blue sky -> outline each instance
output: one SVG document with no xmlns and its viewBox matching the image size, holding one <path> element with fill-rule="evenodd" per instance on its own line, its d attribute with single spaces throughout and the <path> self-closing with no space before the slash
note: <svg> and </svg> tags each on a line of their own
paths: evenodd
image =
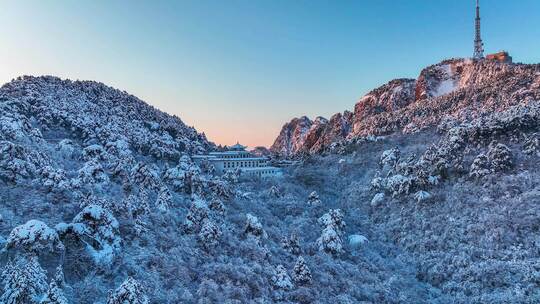
<svg viewBox="0 0 540 304">
<path fill-rule="evenodd" d="M 370 90 L 394 78 L 416 77 L 421 68 L 446 58 L 471 56 L 472 50 L 474 15 L 474 0 L 361 0 L 354 1 L 278 0 L 109 1 L 80 1 L 43 0 L 39 1 L 0 1 L 0 82 L 4 83 L 20 75 L 56 75 L 63 78 L 96 80 L 129 92 L 167 112 L 178 115 L 187 123 L 206 133 L 211 140 L 225 145 L 239 141 L 250 146 L 271 144 L 284 122 L 301 115 L 328 117 L 334 113 L 353 108 L 357 99 Z M 501 0 L 482 0 L 483 36 L 487 51 L 509 50 L 517 62 L 540 63 L 540 0 L 505 1 Z"/>
</svg>

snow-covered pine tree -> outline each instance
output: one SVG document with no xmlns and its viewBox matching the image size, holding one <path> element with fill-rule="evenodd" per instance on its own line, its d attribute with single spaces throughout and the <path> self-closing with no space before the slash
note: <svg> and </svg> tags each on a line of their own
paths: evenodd
<svg viewBox="0 0 540 304">
<path fill-rule="evenodd" d="M 481 153 L 474 159 L 469 172 L 469 176 L 472 178 L 477 180 L 483 178 L 483 177 L 488 175 L 491 173 L 490 164 L 488 158 L 485 154 Z"/>
<path fill-rule="evenodd" d="M 114 292 L 110 292 L 107 300 L 107 304 L 148 304 L 149 302 L 147 297 L 141 284 L 131 277 L 128 277 Z"/>
<path fill-rule="evenodd" d="M 278 188 L 274 185 L 272 185 L 268 191 L 269 195 L 270 196 L 276 198 L 282 197 L 281 196 L 281 194 Z"/>
<path fill-rule="evenodd" d="M 72 181 L 72 184 L 77 187 L 82 187 L 86 185 L 100 184 L 107 183 L 109 180 L 108 176 L 104 170 L 101 164 L 95 160 L 91 160 L 86 162 L 83 166 L 78 172 L 78 178 Z"/>
<path fill-rule="evenodd" d="M 187 215 L 184 223 L 185 227 L 188 232 L 198 233 L 202 226 L 204 222 L 208 217 L 209 211 L 206 202 L 196 195 L 193 200 Z"/>
<path fill-rule="evenodd" d="M 70 187 L 70 183 L 66 176 L 66 171 L 59 169 L 55 169 L 50 166 L 46 166 L 38 170 L 38 174 L 40 175 L 39 182 L 42 185 L 50 192 L 54 192 L 66 190 Z"/>
<path fill-rule="evenodd" d="M 157 173 L 152 169 L 144 163 L 138 162 L 131 170 L 131 177 L 134 182 L 140 186 L 149 189 L 154 190 L 152 189 L 157 189 L 159 183 L 158 180 Z"/>
<path fill-rule="evenodd" d="M 246 222 L 244 230 L 244 233 L 249 236 L 250 235 L 255 237 L 259 239 L 262 238 L 266 238 L 267 235 L 263 228 L 262 224 L 261 223 L 257 217 L 252 215 L 252 214 L 247 213 L 249 214 L 246 214 Z"/>
<path fill-rule="evenodd" d="M 343 250 L 343 242 L 339 233 L 334 226 L 331 225 L 323 229 L 321 236 L 317 239 L 316 243 L 320 251 L 321 251 L 335 255 L 341 253 Z"/>
<path fill-rule="evenodd" d="M 379 167 L 382 169 L 386 167 L 388 167 L 393 168 L 397 163 L 400 159 L 401 152 L 400 152 L 399 148 L 395 147 L 395 148 L 388 150 L 384 151 L 381 156 L 379 160 Z"/>
<path fill-rule="evenodd" d="M 289 290 L 293 288 L 294 287 L 293 283 L 284 266 L 282 265 L 278 265 L 274 270 L 274 272 L 271 279 L 273 285 L 275 289 L 285 290 Z"/>
<path fill-rule="evenodd" d="M 210 210 L 214 212 L 220 214 L 218 215 L 222 216 L 225 214 L 226 208 L 222 200 L 216 197 L 211 200 L 209 206 Z"/>
<path fill-rule="evenodd" d="M 202 247 L 206 250 L 208 250 L 216 246 L 218 242 L 221 235 L 221 230 L 218 225 L 213 222 L 209 220 L 205 220 L 202 226 L 198 235 L 198 240 Z"/>
<path fill-rule="evenodd" d="M 46 273 L 39 263 L 37 256 L 33 254 L 29 254 L 27 255 L 20 255 L 16 257 L 15 261 L 8 261 L 8 262 L 3 271 L 1 277 L 3 289 L 3 293 L 0 299 L 0 303 L 5 304 L 29 304 L 38 303 L 43 293 L 47 290 Z"/>
<path fill-rule="evenodd" d="M 301 253 L 301 250 L 300 241 L 297 234 L 296 233 L 292 233 L 289 237 L 285 236 L 281 241 L 281 244 L 284 249 L 288 252 L 292 254 L 297 255 Z"/>
<path fill-rule="evenodd" d="M 63 270 L 61 266 L 58 266 L 56 272 L 55 276 L 49 284 L 49 286 L 44 298 L 41 300 L 40 304 L 69 304 L 64 294 L 63 289 L 65 285 L 64 276 Z"/>
<path fill-rule="evenodd" d="M 324 227 L 328 227 L 333 226 L 339 233 L 345 227 L 344 216 L 341 210 L 342 209 L 332 209 L 318 219 L 318 223 L 322 225 Z"/>
<path fill-rule="evenodd" d="M 503 144 L 499 143 L 491 143 L 487 155 L 487 156 L 490 161 L 493 171 L 498 172 L 503 172 L 508 170 L 512 168 L 513 164 L 512 159 L 512 155 L 511 151 L 509 147 Z"/>
<path fill-rule="evenodd" d="M 64 223 L 60 223 L 55 227 L 59 234 L 64 235 L 69 234 L 73 234 L 84 241 L 89 252 L 92 256 L 97 264 L 109 264 L 120 249 L 121 243 L 121 239 L 119 231 L 119 223 L 109 210 L 98 205 L 89 205 L 83 209 L 80 213 L 76 215 L 72 222 L 68 224 Z"/>
<path fill-rule="evenodd" d="M 292 276 L 295 283 L 299 285 L 308 284 L 312 282 L 312 277 L 311 272 L 304 259 L 302 256 L 299 256 L 294 266 L 293 272 Z"/>
<path fill-rule="evenodd" d="M 523 152 L 528 155 L 540 156 L 540 138 L 538 134 L 534 133 L 526 138 L 523 147 Z"/>
</svg>

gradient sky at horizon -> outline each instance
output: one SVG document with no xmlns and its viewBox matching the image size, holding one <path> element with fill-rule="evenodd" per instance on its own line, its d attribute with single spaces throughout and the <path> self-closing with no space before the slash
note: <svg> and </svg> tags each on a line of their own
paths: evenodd
<svg viewBox="0 0 540 304">
<path fill-rule="evenodd" d="M 301 115 L 330 117 L 334 113 L 352 109 L 357 99 L 370 90 L 394 78 L 410 77 L 415 78 L 423 67 L 451 57 L 466 57 L 472 54 L 474 22 L 474 0 L 343 0 L 339 1 L 299 0 L 253 0 L 127 1 L 113 0 L 80 1 L 56 0 L 14 1 L 0 0 L 0 82 L 5 83 L 20 75 L 51 75 L 73 79 L 96 80 L 133 94 L 168 113 L 175 114 L 219 144 L 233 144 L 237 141 L 251 146 L 272 144 L 284 122 Z M 540 63 L 540 0 L 505 1 L 501 0 L 482 0 L 483 35 L 487 53 L 507 49 L 517 62 Z"/>
</svg>

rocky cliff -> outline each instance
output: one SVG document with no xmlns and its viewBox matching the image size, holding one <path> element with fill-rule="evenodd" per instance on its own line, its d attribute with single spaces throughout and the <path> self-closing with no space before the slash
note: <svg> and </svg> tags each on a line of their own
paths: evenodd
<svg viewBox="0 0 540 304">
<path fill-rule="evenodd" d="M 336 114 L 327 122 L 322 118 L 318 118 L 319 123 L 315 124 L 305 116 L 285 124 L 271 148 L 273 153 L 283 156 L 291 156 L 303 153 L 317 153 L 358 138 L 373 135 L 377 136 L 400 132 L 409 133 L 435 126 L 444 121 L 460 121 L 481 116 L 488 112 L 505 110 L 510 106 L 540 99 L 540 65 L 532 65 L 504 63 L 494 61 L 474 61 L 467 59 L 451 59 L 423 69 L 417 79 L 396 79 L 368 93 L 357 102 L 352 113 L 347 111 Z"/>
</svg>

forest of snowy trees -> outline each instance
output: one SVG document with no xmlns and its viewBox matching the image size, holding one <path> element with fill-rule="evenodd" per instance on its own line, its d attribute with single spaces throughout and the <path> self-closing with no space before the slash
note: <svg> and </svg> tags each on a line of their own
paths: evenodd
<svg viewBox="0 0 540 304">
<path fill-rule="evenodd" d="M 540 155 L 540 103 L 530 102 L 463 123 L 445 121 L 435 130 L 425 130 L 414 134 L 359 138 L 328 153 L 305 156 L 297 165 L 287 169 L 282 179 L 244 180 L 238 171 L 219 176 L 208 163 L 198 167 L 189 156 L 215 147 L 178 118 L 162 113 L 128 94 L 94 82 L 74 82 L 51 77 L 23 77 L 0 88 L 0 241 L 1 251 L 0 303 L 99 303 L 106 304 L 183 303 L 531 303 L 540 302 L 540 177 L 537 167 Z"/>
</svg>

